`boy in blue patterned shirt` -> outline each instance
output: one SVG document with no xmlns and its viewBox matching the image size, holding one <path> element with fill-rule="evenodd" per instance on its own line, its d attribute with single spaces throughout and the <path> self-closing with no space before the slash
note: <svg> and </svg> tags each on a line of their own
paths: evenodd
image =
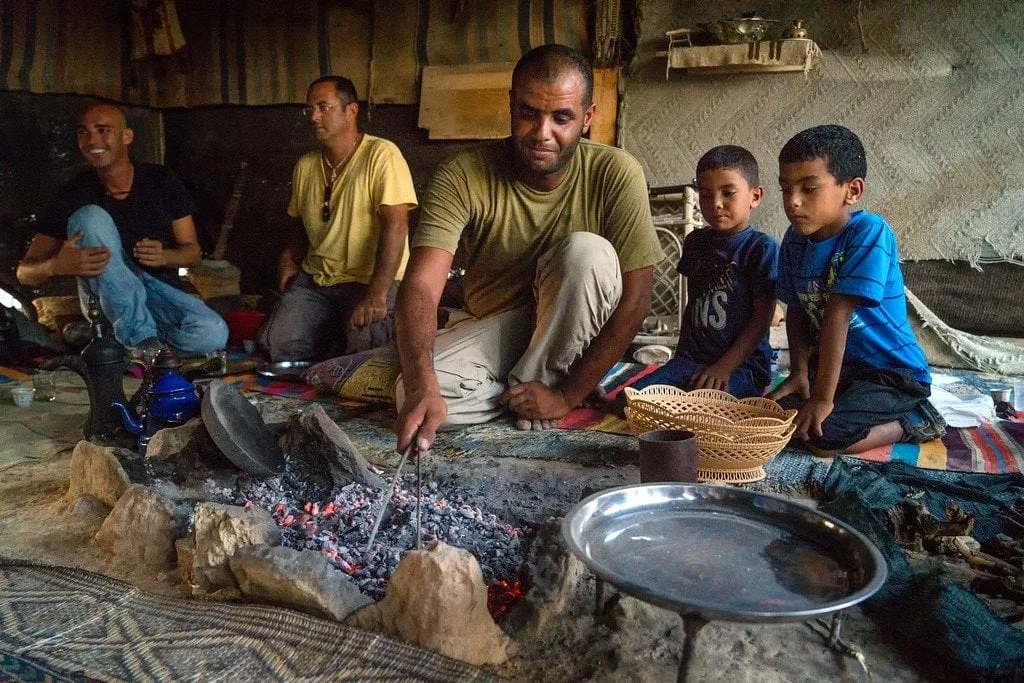
<svg viewBox="0 0 1024 683">
<path fill-rule="evenodd" d="M 697 165 L 697 185 L 701 212 L 711 227 L 691 232 L 684 241 L 678 272 L 687 278 L 688 299 L 675 356 L 659 369 L 635 383 L 633 387 L 639 389 L 654 384 L 668 384 L 687 389 L 709 388 L 727 391 L 739 398 L 764 395 L 770 380 L 771 352 L 768 340 L 768 331 L 775 308 L 775 284 L 779 246 L 774 239 L 750 224 L 751 211 L 762 201 L 763 189 L 759 183 L 757 162 L 747 149 L 725 144 L 703 154 Z M 620 405 L 624 403 L 624 395 L 619 396 Z"/>
<path fill-rule="evenodd" d="M 798 408 L 796 435 L 814 450 L 854 453 L 897 442 L 933 438 L 942 430 L 941 420 L 927 401 L 931 380 L 926 360 L 907 319 L 903 281 L 894 232 L 881 216 L 853 208 L 862 196 L 867 167 L 864 149 L 858 137 L 843 126 L 829 125 L 806 129 L 789 140 L 779 154 L 780 181 L 785 212 L 791 223 L 783 239 L 779 261 L 778 298 L 787 305 L 786 323 L 791 363 L 790 375 L 771 395 L 788 408 Z"/>
</svg>

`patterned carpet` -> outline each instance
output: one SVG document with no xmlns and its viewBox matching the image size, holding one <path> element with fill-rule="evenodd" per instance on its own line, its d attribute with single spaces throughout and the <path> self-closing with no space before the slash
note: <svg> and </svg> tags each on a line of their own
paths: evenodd
<svg viewBox="0 0 1024 683">
<path fill-rule="evenodd" d="M 485 681 L 491 679 L 480 670 L 426 650 L 406 645 L 375 634 L 279 608 L 206 602 L 154 596 L 115 579 L 79 570 L 0 559 L 0 681 L 276 681 Z"/>
</svg>

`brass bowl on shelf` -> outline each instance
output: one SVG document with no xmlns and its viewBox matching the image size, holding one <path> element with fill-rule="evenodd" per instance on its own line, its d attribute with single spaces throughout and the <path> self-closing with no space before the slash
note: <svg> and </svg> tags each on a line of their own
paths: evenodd
<svg viewBox="0 0 1024 683">
<path fill-rule="evenodd" d="M 723 44 L 735 44 L 760 41 L 764 39 L 770 26 L 779 22 L 775 20 L 752 17 L 723 20 L 698 24 L 698 28 L 708 32 Z"/>
</svg>

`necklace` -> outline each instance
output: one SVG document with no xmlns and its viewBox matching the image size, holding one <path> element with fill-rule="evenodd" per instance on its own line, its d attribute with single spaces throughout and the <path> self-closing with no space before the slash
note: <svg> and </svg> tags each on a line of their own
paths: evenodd
<svg viewBox="0 0 1024 683">
<path fill-rule="evenodd" d="M 332 187 L 339 174 L 354 152 L 362 138 L 362 134 L 359 134 L 346 153 L 337 164 L 332 165 L 327 156 L 326 151 L 322 152 L 322 159 L 326 167 L 325 176 L 329 170 L 328 185 Z"/>
<path fill-rule="evenodd" d="M 134 167 L 132 167 L 129 172 L 128 178 L 127 189 L 121 190 L 115 190 L 105 185 L 106 190 L 105 195 L 117 199 L 126 197 L 130 193 L 134 179 Z"/>
</svg>

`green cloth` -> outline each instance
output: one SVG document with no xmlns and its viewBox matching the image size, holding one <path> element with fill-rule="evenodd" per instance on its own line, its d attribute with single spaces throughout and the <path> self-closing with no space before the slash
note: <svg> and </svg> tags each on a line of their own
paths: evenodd
<svg viewBox="0 0 1024 683">
<path fill-rule="evenodd" d="M 533 303 L 532 289 L 538 258 L 572 233 L 584 231 L 599 234 L 610 242 L 617 252 L 622 273 L 651 266 L 665 258 L 651 220 L 646 182 L 640 164 L 625 151 L 582 139 L 562 183 L 553 191 L 541 192 L 532 189 L 513 177 L 509 138 L 471 148 L 439 166 L 424 201 L 412 247 L 425 246 L 438 248 L 454 254 L 459 247 L 465 250 L 467 269 L 464 286 L 466 311 L 479 319 Z"/>
</svg>

